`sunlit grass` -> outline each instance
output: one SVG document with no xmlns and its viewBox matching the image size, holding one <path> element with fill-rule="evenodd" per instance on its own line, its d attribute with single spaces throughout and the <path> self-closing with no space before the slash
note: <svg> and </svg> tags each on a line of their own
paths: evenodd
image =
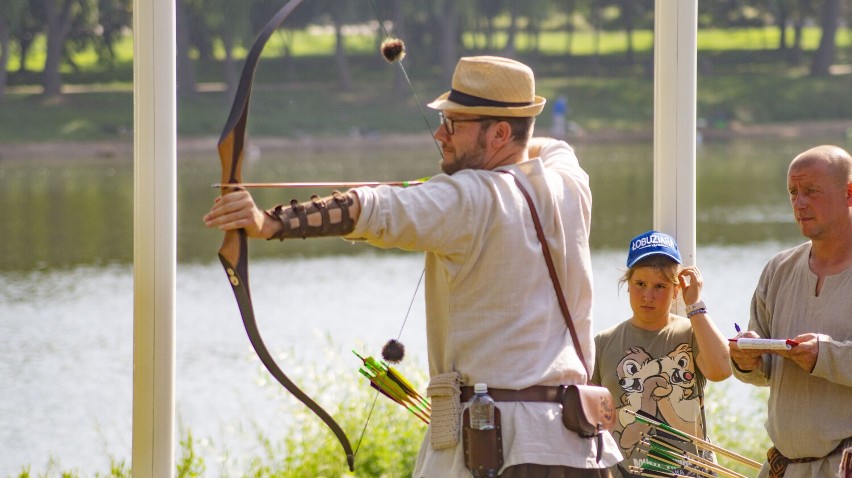
<svg viewBox="0 0 852 478">
<path fill-rule="evenodd" d="M 708 436 L 715 445 L 762 463 L 771 444 L 763 425 L 766 419 L 766 405 L 769 395 L 769 388 L 748 387 L 751 392 L 749 397 L 735 396 L 730 381 L 736 380 L 732 378 L 725 382 L 708 384 L 705 393 L 705 409 L 708 425 Z M 721 465 L 747 476 L 757 476 L 757 471 L 733 459 L 717 453 L 717 459 Z M 752 408 L 756 403 L 757 409 Z"/>
<path fill-rule="evenodd" d="M 290 420 L 289 430 L 283 433 L 267 429 L 263 423 L 249 423 L 247 440 L 254 440 L 254 452 L 247 456 L 233 456 L 212 438 L 195 436 L 189 428 L 181 428 L 176 458 L 176 478 L 208 477 L 208 473 L 223 477 L 294 478 L 313 477 L 370 478 L 411 476 L 416 458 L 426 427 L 418 418 L 384 396 L 377 396 L 367 380 L 355 368 L 329 364 L 314 366 L 302 364 L 298 376 L 290 375 L 306 393 L 318 402 L 339 424 L 347 435 L 356 454 L 354 475 L 349 472 L 343 448 L 325 424 L 313 413 L 269 377 L 265 369 L 257 372 L 264 378 L 260 382 L 260 393 L 268 393 L 280 398 L 280 414 Z M 63 470 L 58 460 L 51 459 L 43 472 L 33 470 L 31 465 L 26 466 L 15 478 L 39 478 L 43 477 L 82 478 L 78 470 Z M 424 394 L 427 380 L 423 369 L 415 359 L 407 359 L 398 369 Z M 111 456 L 111 470 L 95 474 L 96 478 L 130 478 L 130 465 Z M 325 356 L 335 364 L 353 364 L 353 355 L 348 351 L 334 350 L 330 347 Z M 292 364 L 294 357 L 279 354 L 276 360 Z"/>
<path fill-rule="evenodd" d="M 542 30 L 536 42 L 525 30 L 516 34 L 516 50 L 521 54 L 529 52 L 534 44 L 538 44 L 540 53 L 551 55 L 573 55 L 612 54 L 625 52 L 628 46 L 628 39 L 625 31 L 602 31 L 597 33 L 586 27 L 569 34 L 563 30 Z M 773 50 L 778 48 L 780 40 L 780 30 L 775 27 L 749 28 L 700 28 L 697 33 L 697 46 L 699 51 L 740 50 Z M 313 29 L 279 31 L 269 39 L 263 55 L 270 57 L 282 56 L 287 52 L 294 56 L 324 56 L 333 55 L 335 50 L 335 35 L 331 28 L 311 28 Z M 361 29 L 345 36 L 345 45 L 348 55 L 373 54 L 376 48 L 376 33 L 356 32 L 366 30 Z M 44 36 L 38 36 L 34 42 L 27 56 L 26 66 L 29 71 L 40 71 L 44 66 L 46 48 Z M 113 50 L 117 64 L 130 64 L 133 58 L 133 37 L 129 35 L 118 41 Z M 95 70 L 102 68 L 93 49 L 72 53 L 73 62 L 82 70 Z M 631 34 L 635 52 L 650 52 L 653 47 L 654 31 L 649 29 L 637 30 Z M 802 30 L 802 47 L 805 51 L 817 49 L 821 36 L 821 28 L 810 26 Z M 852 47 L 852 27 L 839 30 L 836 36 L 836 45 L 841 56 L 844 49 Z M 463 36 L 464 45 L 469 49 L 482 48 L 487 42 L 482 34 L 468 33 Z M 13 49 L 8 62 L 8 69 L 15 72 L 20 66 L 20 53 Z M 500 48 L 504 47 L 507 36 L 505 31 L 497 31 L 492 42 Z M 224 60 L 225 54 L 221 41 L 214 44 L 214 53 L 217 60 Z M 236 58 L 243 58 L 247 53 L 249 44 L 237 47 L 233 53 Z M 787 32 L 788 43 L 792 41 L 794 30 L 788 27 Z M 62 71 L 70 73 L 70 66 L 66 65 Z"/>
<path fill-rule="evenodd" d="M 288 430 L 269 430 L 267 424 L 252 422 L 240 435 L 242 442 L 255 442 L 248 456 L 235 456 L 212 438 L 195 436 L 189 428 L 181 427 L 175 462 L 177 478 L 201 477 L 211 473 L 223 477 L 292 478 L 311 477 L 383 477 L 410 476 L 426 428 L 424 424 L 407 411 L 384 396 L 377 396 L 366 380 L 351 366 L 343 367 L 341 363 L 352 363 L 349 353 L 330 346 L 325 354 L 329 362 L 315 366 L 303 364 L 297 376 L 290 376 L 339 423 L 356 451 L 356 474 L 349 473 L 342 447 L 335 437 L 317 417 L 270 378 L 264 369 L 258 368 L 260 392 L 280 398 L 280 415 L 288 417 Z M 728 382 L 708 384 L 705 403 L 710 438 L 716 445 L 761 463 L 770 444 L 763 427 L 767 389 L 747 387 L 748 395 L 732 398 L 733 388 L 729 378 Z M 63 470 L 59 461 L 50 458 L 44 471 L 34 471 L 31 465 L 25 466 L 16 478 L 54 477 L 77 478 L 81 476 L 77 470 Z M 423 394 L 428 379 L 421 365 L 414 359 L 407 359 L 399 369 Z M 131 476 L 130 464 L 120 459 L 110 456 L 110 470 L 96 473 L 94 477 L 127 478 Z M 741 463 L 717 454 L 720 464 L 748 476 L 756 473 Z M 294 356 L 278 354 L 278 360 L 292 364 Z"/>
</svg>

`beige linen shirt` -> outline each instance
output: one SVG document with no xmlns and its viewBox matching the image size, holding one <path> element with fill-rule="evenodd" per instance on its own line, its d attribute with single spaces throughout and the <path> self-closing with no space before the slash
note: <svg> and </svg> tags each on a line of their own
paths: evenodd
<svg viewBox="0 0 852 478">
<path fill-rule="evenodd" d="M 534 385 L 554 385 L 586 382 L 586 374 L 573 346 L 571 336 L 561 314 L 527 203 L 511 177 L 494 171 L 463 170 L 451 175 L 437 175 L 421 186 L 404 189 L 384 187 L 356 189 L 362 208 L 355 230 L 347 237 L 362 239 L 375 246 L 426 252 L 426 299 L 428 356 L 430 376 L 458 370 L 467 386 L 482 381 L 492 388 L 520 389 Z M 592 274 L 588 241 L 591 217 L 591 196 L 587 178 L 570 146 L 558 140 L 543 146 L 540 158 L 504 168 L 517 176 L 534 199 L 573 320 L 589 367 L 593 367 L 592 314 Z M 505 466 L 526 463 L 592 468 L 609 467 L 622 459 L 613 439 L 607 434 L 601 463 L 596 463 L 596 440 L 584 439 L 565 429 L 561 422 L 561 407 L 554 403 L 500 402 Z M 416 465 L 414 477 L 470 477 L 464 463 L 461 439 L 455 449 L 433 450 L 427 430 Z"/>
<path fill-rule="evenodd" d="M 746 374 L 734 368 L 735 377 L 745 382 L 770 387 L 766 429 L 775 447 L 787 458 L 821 457 L 832 451 L 842 439 L 852 436 L 852 267 L 839 274 L 826 277 L 819 296 L 815 295 L 817 276 L 809 269 L 808 262 L 811 246 L 809 242 L 780 253 L 771 259 L 764 269 L 753 297 L 749 329 L 766 338 L 786 339 L 808 332 L 826 334 L 831 340 L 820 340 L 818 358 L 813 371 L 809 374 L 793 362 L 776 355 L 765 355 L 762 367 Z M 784 478 L 815 477 L 836 477 L 842 455 L 838 453 L 828 459 L 799 464 L 790 464 Z M 760 477 L 768 476 L 765 465 Z"/>
</svg>

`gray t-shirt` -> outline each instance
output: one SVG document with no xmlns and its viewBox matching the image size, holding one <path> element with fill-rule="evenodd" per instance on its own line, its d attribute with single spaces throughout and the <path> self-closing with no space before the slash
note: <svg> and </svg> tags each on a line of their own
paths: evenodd
<svg viewBox="0 0 852 478">
<path fill-rule="evenodd" d="M 647 458 L 641 443 L 643 434 L 649 432 L 650 427 L 637 421 L 627 410 L 648 414 L 657 420 L 696 437 L 705 438 L 706 426 L 703 405 L 706 379 L 698 368 L 695 360 L 698 350 L 690 320 L 671 314 L 668 325 L 657 332 L 641 329 L 626 321 L 604 331 L 595 336 L 596 358 L 592 381 L 609 389 L 616 403 L 618 420 L 613 434 L 625 458 L 619 467 L 625 471 L 631 466 L 639 466 Z M 691 444 L 659 437 L 685 451 L 695 454 L 695 449 Z M 613 468 L 614 477 L 625 475 Z"/>
</svg>

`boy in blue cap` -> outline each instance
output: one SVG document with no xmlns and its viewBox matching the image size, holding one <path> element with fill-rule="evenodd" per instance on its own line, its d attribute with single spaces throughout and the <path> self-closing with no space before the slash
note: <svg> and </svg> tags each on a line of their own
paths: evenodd
<svg viewBox="0 0 852 478">
<path fill-rule="evenodd" d="M 614 477 L 632 477 L 631 468 L 640 466 L 646 454 L 638 449 L 642 434 L 650 428 L 636 421 L 630 412 L 643 413 L 694 436 L 706 439 L 706 426 L 703 403 L 706 380 L 722 381 L 731 375 L 727 341 L 711 320 L 707 307 L 700 298 L 703 283 L 698 267 L 681 267 L 682 261 L 676 241 L 669 235 L 651 230 L 631 239 L 627 261 L 627 270 L 619 282 L 626 285 L 633 314 L 630 319 L 602 332 L 595 337 L 596 357 L 592 382 L 607 387 L 615 399 L 618 409 L 618 422 L 613 433 L 626 459 L 612 470 Z M 672 306 L 681 291 L 686 305 L 687 318 L 672 313 Z"/>
</svg>

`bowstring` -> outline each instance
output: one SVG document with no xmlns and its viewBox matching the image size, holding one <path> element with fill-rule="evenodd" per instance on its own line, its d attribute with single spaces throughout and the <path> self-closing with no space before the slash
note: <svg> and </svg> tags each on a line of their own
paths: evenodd
<svg viewBox="0 0 852 478">
<path fill-rule="evenodd" d="M 378 389 L 376 391 L 363 427 L 354 451 L 352 455 L 356 457 L 365 434 L 370 420 L 375 408 L 380 392 Z M 416 297 L 425 274 L 425 267 L 421 273 L 408 307 L 401 327 L 397 336 L 398 341 L 401 337 L 402 333 L 408 319 Z"/>
<path fill-rule="evenodd" d="M 412 83 L 402 62 L 403 58 L 393 62 L 399 65 L 400 70 L 416 102 L 419 111 L 427 129 L 437 148 L 440 156 L 443 158 L 443 153 L 439 142 L 432 133 L 433 129 L 428 119 L 425 111 L 417 93 Z M 385 25 L 380 16 L 374 0 L 370 0 L 370 3 L 379 26 L 384 34 L 386 39 L 392 39 Z"/>
<path fill-rule="evenodd" d="M 414 98 L 421 116 L 427 129 L 437 148 L 440 156 L 443 158 L 443 154 L 440 143 L 432 132 L 433 130 L 417 93 L 400 58 L 400 59 L 394 62 L 399 65 L 400 71 Z M 357 457 L 360 446 L 364 438 L 371 418 L 380 394 L 380 390 L 376 390 L 366 419 L 354 451 L 353 455 Z M 400 329 L 397 336 L 397 342 L 400 339 L 408 319 L 425 274 L 425 266 L 420 275 Z M 380 16 L 374 0 L 369 0 L 379 26 L 387 39 L 391 38 L 390 34 Z"/>
</svg>

